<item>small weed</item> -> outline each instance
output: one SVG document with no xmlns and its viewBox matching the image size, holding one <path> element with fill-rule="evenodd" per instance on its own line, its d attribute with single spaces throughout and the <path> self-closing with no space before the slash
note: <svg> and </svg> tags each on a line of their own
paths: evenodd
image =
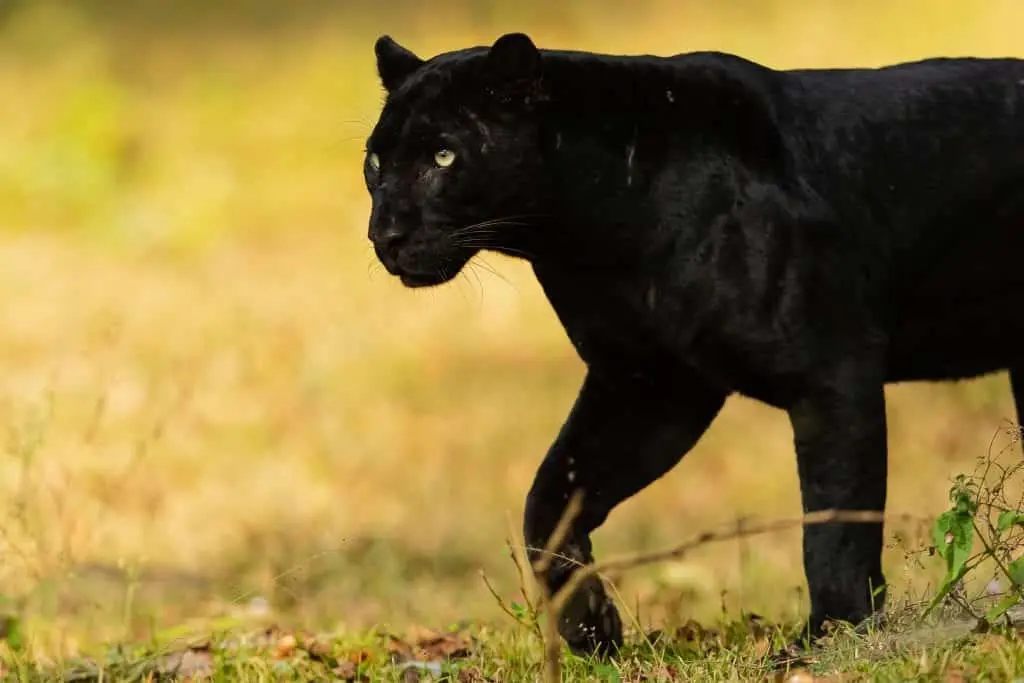
<svg viewBox="0 0 1024 683">
<path fill-rule="evenodd" d="M 1024 494 L 1010 498 L 1009 491 L 1020 489 L 1019 475 L 1024 467 L 1024 461 L 1018 457 L 1007 466 L 992 454 L 991 449 L 979 460 L 973 473 L 958 475 L 949 491 L 950 507 L 937 517 L 932 528 L 932 544 L 927 551 L 937 554 L 944 563 L 945 574 L 925 611 L 926 616 L 941 605 L 955 605 L 965 613 L 988 624 L 994 623 L 1024 602 L 1024 556 L 1020 553 L 1024 544 Z M 1011 430 L 1010 448 L 1019 448 L 1019 433 L 1016 427 Z M 972 594 L 968 592 L 968 584 L 974 584 L 976 589 Z"/>
</svg>

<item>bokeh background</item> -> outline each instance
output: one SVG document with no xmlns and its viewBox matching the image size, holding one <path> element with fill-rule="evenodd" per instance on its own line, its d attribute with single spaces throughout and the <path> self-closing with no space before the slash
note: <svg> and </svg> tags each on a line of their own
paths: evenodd
<svg viewBox="0 0 1024 683">
<path fill-rule="evenodd" d="M 504 542 L 519 531 L 522 502 L 535 468 L 572 403 L 583 370 L 524 264 L 489 255 L 452 285 L 428 291 L 406 291 L 374 263 L 365 235 L 369 201 L 361 180 L 362 147 L 383 101 L 371 54 L 374 38 L 387 32 L 421 55 L 492 41 L 504 31 L 527 30 L 541 46 L 665 54 L 700 49 L 730 50 L 775 67 L 868 66 L 935 55 L 1023 55 L 1024 4 L 1017 0 L 858 0 L 639 0 L 630 3 L 575 0 L 294 1 L 246 0 L 1 0 L 0 7 L 0 418 L 6 434 L 0 465 L 0 594 L 29 620 L 40 643 L 69 650 L 96 639 L 138 638 L 194 620 L 255 614 L 314 627 L 346 629 L 504 617 L 478 575 L 481 568 L 507 600 L 517 598 L 516 574 Z M 790 428 L 782 412 L 734 398 L 703 441 L 674 472 L 617 510 L 595 539 L 599 556 L 650 549 L 744 516 L 795 514 L 799 504 Z M 951 477 L 971 469 L 1014 414 L 1005 376 L 953 386 L 909 385 L 890 389 L 891 506 L 894 511 L 931 515 L 944 507 Z M 618 584 L 623 601 L 644 622 L 718 614 L 723 589 L 726 605 L 788 619 L 804 610 L 798 531 L 710 547 L 681 562 L 630 573 Z M 896 546 L 886 553 L 890 576 L 902 587 L 927 578 Z"/>
</svg>

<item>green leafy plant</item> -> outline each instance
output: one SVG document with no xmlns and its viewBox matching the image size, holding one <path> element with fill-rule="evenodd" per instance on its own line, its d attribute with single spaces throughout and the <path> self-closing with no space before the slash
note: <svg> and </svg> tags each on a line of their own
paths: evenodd
<svg viewBox="0 0 1024 683">
<path fill-rule="evenodd" d="M 929 610 L 942 601 L 956 588 L 973 565 L 971 561 L 981 559 L 971 555 L 974 542 L 974 519 L 978 509 L 976 490 L 964 475 L 959 475 L 949 494 L 952 507 L 938 516 L 933 526 L 932 533 L 933 544 L 940 557 L 945 561 L 946 573 L 940 586 L 929 606 Z"/>
<path fill-rule="evenodd" d="M 950 507 L 936 518 L 932 527 L 932 551 L 940 557 L 945 566 L 945 575 L 925 611 L 926 616 L 943 603 L 953 602 L 975 617 L 989 623 L 998 620 L 1014 607 L 1024 603 L 1024 556 L 1018 552 L 1024 543 L 1024 496 L 1015 501 L 1009 500 L 1007 491 L 1020 483 L 1016 478 L 1024 464 L 1019 458 L 1009 465 L 1002 464 L 990 453 L 980 459 L 975 473 L 958 475 L 949 491 Z M 992 574 L 979 595 L 972 599 L 967 596 L 966 580 L 978 574 L 984 566 L 991 566 Z M 1014 438 L 1010 447 L 1018 447 L 1019 439 Z"/>
</svg>

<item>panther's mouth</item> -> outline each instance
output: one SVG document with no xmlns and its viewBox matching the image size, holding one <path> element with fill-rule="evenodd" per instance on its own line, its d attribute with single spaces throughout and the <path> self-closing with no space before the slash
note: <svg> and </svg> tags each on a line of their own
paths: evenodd
<svg viewBox="0 0 1024 683">
<path fill-rule="evenodd" d="M 443 284 L 455 278 L 474 254 L 467 250 L 450 251 L 444 254 L 424 254 L 416 251 L 388 250 L 375 244 L 374 248 L 378 258 L 388 273 L 398 278 L 404 286 L 411 288 L 429 287 Z"/>
<path fill-rule="evenodd" d="M 410 288 L 417 288 L 441 285 L 454 277 L 441 270 L 441 272 L 425 273 L 403 272 L 399 273 L 399 278 L 403 285 Z"/>
</svg>

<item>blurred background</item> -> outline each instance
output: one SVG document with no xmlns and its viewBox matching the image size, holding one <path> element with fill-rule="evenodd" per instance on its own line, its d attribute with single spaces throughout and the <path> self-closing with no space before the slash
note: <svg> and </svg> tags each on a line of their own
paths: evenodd
<svg viewBox="0 0 1024 683">
<path fill-rule="evenodd" d="M 369 626 L 504 618 L 477 573 L 483 569 L 505 599 L 518 599 L 516 576 L 505 541 L 517 542 L 523 501 L 536 467 L 574 399 L 583 370 L 524 265 L 490 255 L 453 284 L 434 290 L 406 291 L 375 264 L 365 236 L 369 202 L 361 179 L 362 147 L 382 103 L 371 47 L 386 32 L 422 56 L 492 41 L 504 31 L 528 31 L 541 46 L 664 54 L 701 49 L 732 51 L 775 67 L 869 66 L 936 55 L 1020 56 L 1024 6 L 1019 1 L 641 0 L 634 2 L 453 0 L 376 2 L 235 0 L 1 0 L 0 7 L 0 404 L 6 439 L 0 465 L 0 594 L 33 625 L 39 644 L 70 650 L 97 639 L 138 638 L 194 620 L 259 614 L 316 628 L 360 629 Z M 747 515 L 795 514 L 799 504 L 790 428 L 783 413 L 734 398 L 698 447 L 674 472 L 617 510 L 595 539 L 600 557 L 654 548 Z M 1006 378 L 1000 376 L 956 386 L 904 386 L 889 391 L 892 511 L 931 515 L 944 507 L 951 477 L 970 470 L 1014 413 Z M 741 606 L 779 619 L 804 611 L 798 531 L 710 547 L 682 562 L 631 573 L 619 582 L 622 600 L 646 625 L 667 618 L 706 617 Z M 895 547 L 886 554 L 890 577 L 905 588 L 929 577 Z M 891 528 L 917 539 L 918 528 Z"/>
</svg>

